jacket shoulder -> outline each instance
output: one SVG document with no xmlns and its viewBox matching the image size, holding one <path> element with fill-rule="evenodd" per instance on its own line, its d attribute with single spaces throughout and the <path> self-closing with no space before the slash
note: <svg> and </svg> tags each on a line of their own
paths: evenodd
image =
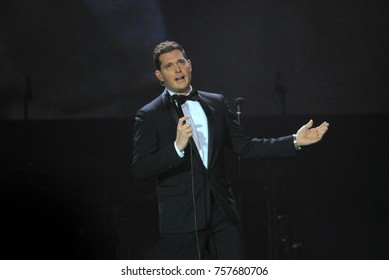
<svg viewBox="0 0 389 280">
<path fill-rule="evenodd" d="M 201 95 L 201 96 L 215 99 L 216 97 L 216 99 L 223 98 L 223 95 L 218 93 L 209 92 L 198 90 L 199 95 Z"/>
<path fill-rule="evenodd" d="M 198 92 L 200 96 L 204 98 L 206 100 L 210 102 L 225 102 L 225 98 L 222 94 L 210 92 L 202 91 L 199 90 Z"/>
<path fill-rule="evenodd" d="M 156 110 L 162 106 L 163 106 L 163 102 L 162 95 L 161 95 L 157 97 L 156 98 L 145 105 L 140 109 L 139 108 L 138 112 L 142 111 L 143 112 L 151 112 Z"/>
</svg>

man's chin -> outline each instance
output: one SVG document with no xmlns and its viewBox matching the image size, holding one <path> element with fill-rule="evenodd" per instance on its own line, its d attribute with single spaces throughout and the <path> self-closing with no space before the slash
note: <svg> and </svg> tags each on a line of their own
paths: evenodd
<svg viewBox="0 0 389 280">
<path fill-rule="evenodd" d="M 189 87 L 182 88 L 178 88 L 176 92 L 180 94 L 188 94 L 190 91 L 190 87 L 188 86 Z"/>
</svg>

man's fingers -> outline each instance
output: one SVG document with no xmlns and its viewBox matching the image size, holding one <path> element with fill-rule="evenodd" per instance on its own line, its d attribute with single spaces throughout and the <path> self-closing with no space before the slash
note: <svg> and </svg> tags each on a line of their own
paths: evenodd
<svg viewBox="0 0 389 280">
<path fill-rule="evenodd" d="M 183 126 L 179 127 L 179 131 L 180 130 L 185 133 L 191 133 L 192 131 L 192 127 L 188 124 L 184 124 Z"/>
<path fill-rule="evenodd" d="M 323 122 L 319 127 L 322 129 L 328 129 L 329 124 L 327 122 Z"/>
<path fill-rule="evenodd" d="M 179 120 L 177 128 L 179 133 L 183 135 L 186 135 L 186 137 L 191 137 L 192 135 L 192 126 L 185 122 L 191 117 L 185 116 L 183 118 L 182 116 Z"/>
<path fill-rule="evenodd" d="M 180 127 L 184 125 L 182 124 L 185 124 L 186 120 L 187 120 L 191 117 L 185 116 L 183 117 L 181 117 L 178 122 L 178 126 Z"/>
<path fill-rule="evenodd" d="M 327 122 L 323 122 L 320 126 L 317 127 L 317 131 L 322 134 L 324 134 L 328 129 L 329 124 Z"/>
<path fill-rule="evenodd" d="M 306 126 L 308 129 L 312 127 L 313 123 L 313 122 L 312 118 L 306 125 Z"/>
</svg>

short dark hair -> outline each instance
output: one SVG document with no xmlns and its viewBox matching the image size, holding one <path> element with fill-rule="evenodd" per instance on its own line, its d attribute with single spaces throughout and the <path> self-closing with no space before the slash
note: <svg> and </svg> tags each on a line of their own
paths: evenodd
<svg viewBox="0 0 389 280">
<path fill-rule="evenodd" d="M 187 58 L 185 51 L 181 45 L 176 42 L 172 41 L 166 41 L 159 43 L 155 48 L 153 54 L 154 61 L 155 65 L 158 70 L 161 70 L 161 62 L 159 59 L 160 55 L 171 52 L 175 50 L 180 50 L 185 58 L 186 60 Z"/>
</svg>

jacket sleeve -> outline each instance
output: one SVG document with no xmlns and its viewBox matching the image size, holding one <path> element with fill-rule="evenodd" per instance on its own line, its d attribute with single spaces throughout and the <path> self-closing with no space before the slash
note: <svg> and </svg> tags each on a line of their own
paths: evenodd
<svg viewBox="0 0 389 280">
<path fill-rule="evenodd" d="M 181 164 L 184 161 L 178 155 L 174 146 L 174 138 L 168 143 L 161 148 L 159 138 L 157 126 L 151 114 L 145 111 L 139 111 L 136 116 L 133 137 L 133 148 L 132 169 L 132 173 L 135 178 L 143 180 L 154 177 L 170 169 L 172 169 Z"/>
<path fill-rule="evenodd" d="M 245 129 L 239 125 L 235 119 L 235 115 L 231 110 L 226 101 L 225 101 L 225 118 L 227 130 L 227 138 L 227 143 L 242 159 L 251 160 L 256 160 L 274 158 L 279 158 L 290 157 L 296 155 L 296 151 L 293 142 L 293 137 L 292 135 L 276 138 L 262 138 L 250 137 Z"/>
</svg>

